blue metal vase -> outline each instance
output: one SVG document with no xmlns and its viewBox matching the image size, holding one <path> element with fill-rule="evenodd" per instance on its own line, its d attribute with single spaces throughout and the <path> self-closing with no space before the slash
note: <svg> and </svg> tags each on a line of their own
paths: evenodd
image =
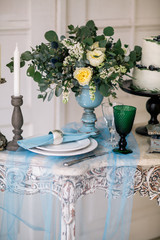
<svg viewBox="0 0 160 240">
<path fill-rule="evenodd" d="M 83 87 L 82 90 L 81 94 L 76 97 L 76 99 L 79 105 L 84 108 L 84 112 L 81 119 L 83 123 L 83 125 L 79 130 L 79 132 L 83 132 L 88 133 L 94 132 L 98 135 L 99 134 L 99 130 L 95 127 L 95 123 L 97 120 L 96 116 L 94 112 L 94 109 L 100 105 L 103 99 L 103 97 L 101 93 L 97 90 L 96 89 L 95 96 L 95 100 L 93 101 L 91 100 L 89 92 L 89 86 L 87 85 Z"/>
</svg>

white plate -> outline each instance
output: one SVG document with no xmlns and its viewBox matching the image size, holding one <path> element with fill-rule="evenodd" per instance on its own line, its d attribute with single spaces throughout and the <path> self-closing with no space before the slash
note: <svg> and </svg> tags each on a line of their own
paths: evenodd
<svg viewBox="0 0 160 240">
<path fill-rule="evenodd" d="M 46 150 L 44 151 L 40 149 L 34 148 L 28 149 L 31 151 L 35 153 L 42 154 L 40 155 L 53 156 L 73 156 L 82 154 L 87 153 L 95 149 L 98 145 L 97 141 L 96 140 L 91 138 L 90 141 L 90 145 L 88 147 L 74 151 L 66 152 L 58 152 L 46 151 Z"/>
<path fill-rule="evenodd" d="M 87 138 L 85 139 L 84 139 L 77 141 L 65 143 L 63 143 L 59 145 L 52 145 L 54 144 L 47 145 L 36 147 L 36 148 L 44 151 L 57 152 L 68 152 L 82 149 L 88 146 L 89 146 L 90 142 L 91 141 Z"/>
</svg>

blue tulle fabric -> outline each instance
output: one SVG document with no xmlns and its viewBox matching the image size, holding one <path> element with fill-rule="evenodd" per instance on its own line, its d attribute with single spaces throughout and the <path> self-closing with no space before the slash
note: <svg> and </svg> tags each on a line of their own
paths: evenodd
<svg viewBox="0 0 160 240">
<path fill-rule="evenodd" d="M 25 227 L 41 233 L 39 237 L 34 239 L 55 240 L 60 240 L 60 205 L 58 200 L 53 199 L 53 195 L 49 193 L 41 194 L 38 200 L 41 207 L 38 211 L 38 215 L 32 220 L 28 219 L 25 215 L 23 208 L 25 208 L 25 193 L 23 185 L 21 190 L 18 187 L 18 194 L 14 193 L 17 187 L 16 183 L 19 182 L 19 178 L 25 179 L 25 177 L 32 159 L 36 154 L 30 152 L 30 151 L 19 148 L 17 152 L 9 152 L 7 161 L 5 165 L 7 170 L 7 177 L 6 190 L 0 194 L 0 240 L 13 240 L 21 239 L 23 238 L 18 238 L 19 224 L 20 221 Z M 101 119 L 97 124 L 97 126 L 100 130 L 100 134 L 96 139 L 98 143 L 98 148 L 94 151 L 95 153 L 103 151 L 107 151 L 107 154 L 100 158 L 106 161 L 106 171 L 110 170 L 107 180 L 106 200 L 107 208 L 105 219 L 103 236 L 96 240 L 125 240 L 129 239 L 130 225 L 131 221 L 134 184 L 134 177 L 137 165 L 140 155 L 139 149 L 135 139 L 132 133 L 127 137 L 128 148 L 129 147 L 133 150 L 132 154 L 125 155 L 113 153 L 111 144 L 110 146 L 107 140 L 109 133 L 104 123 Z M 70 157 L 50 157 L 45 158 L 45 167 L 49 168 L 53 168 L 55 163 L 61 161 L 70 159 Z M 65 126 L 63 129 L 66 133 L 76 133 L 80 126 L 80 124 L 72 123 Z M 18 164 L 16 160 L 18 155 L 21 157 L 24 164 Z"/>
</svg>

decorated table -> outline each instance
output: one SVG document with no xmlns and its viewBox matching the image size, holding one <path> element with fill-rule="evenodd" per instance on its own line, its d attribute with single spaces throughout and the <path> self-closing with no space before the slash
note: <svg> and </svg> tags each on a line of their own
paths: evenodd
<svg viewBox="0 0 160 240">
<path fill-rule="evenodd" d="M 110 26 L 103 29 L 103 35 L 97 35 L 97 28 L 93 20 L 89 20 L 85 26 L 77 27 L 69 24 L 69 39 L 64 36 L 59 37 L 55 31 L 49 31 L 45 33 L 46 42 L 20 55 L 17 45 L 13 57 L 7 65 L 14 74 L 14 94 L 11 102 L 14 108 L 12 117 L 13 133 L 13 140 L 7 144 L 6 139 L 2 145 L 5 150 L 0 152 L 0 189 L 2 196 L 0 200 L 0 209 L 4 214 L 0 219 L 2 223 L 0 230 L 0 239 L 7 235 L 7 239 L 17 240 L 17 220 L 21 221 L 34 230 L 44 231 L 44 240 L 50 240 L 52 209 L 52 195 L 57 196 L 61 203 L 61 240 L 76 240 L 75 218 L 76 214 L 76 202 L 81 197 L 94 192 L 98 189 L 105 191 L 108 202 L 103 240 L 118 239 L 125 240 L 129 239 L 129 230 L 131 218 L 132 208 L 127 209 L 128 201 L 137 191 L 143 196 L 148 196 L 152 199 L 157 199 L 160 206 L 160 159 L 158 153 L 149 153 L 149 137 L 136 135 L 134 130 L 130 134 L 136 112 L 136 107 L 121 104 L 115 105 L 111 104 L 109 97 L 115 98 L 118 87 L 122 86 L 123 76 L 130 77 L 130 71 L 141 58 L 142 48 L 136 45 L 131 52 L 127 44 L 122 45 L 121 40 L 113 41 L 114 29 Z M 23 102 L 19 87 L 19 68 L 24 66 L 28 62 L 27 76 L 31 77 L 38 84 L 39 90 L 38 98 L 50 101 L 54 95 L 58 97 L 62 94 L 62 99 L 64 103 L 68 102 L 71 91 L 75 93 L 76 102 L 85 110 L 81 119 L 83 124 L 74 129 L 75 123 L 65 128 L 69 132 L 54 131 L 40 138 L 26 139 L 22 140 L 22 134 L 23 117 L 20 106 Z M 33 224 L 27 221 L 21 212 L 22 202 L 24 195 L 36 194 L 47 195 L 46 202 L 42 204 L 41 210 L 44 216 L 43 226 L 41 227 L 35 223 Z M 108 97 L 112 113 L 107 120 L 103 107 L 103 116 L 106 122 L 105 124 L 97 120 L 94 109 L 102 103 L 104 97 Z M 82 135 L 88 140 L 89 144 L 80 149 L 72 148 L 68 155 L 63 144 L 77 142 Z M 51 149 L 41 149 L 47 144 L 51 146 L 60 145 L 61 154 L 55 151 L 51 156 Z M 120 135 L 119 148 L 112 145 L 111 140 L 116 131 Z M 117 203 L 112 199 L 119 199 Z"/>
<path fill-rule="evenodd" d="M 91 158 L 68 167 L 64 166 L 64 162 L 70 161 L 70 157 L 63 159 L 59 158 L 50 165 L 50 160 L 46 165 L 46 156 L 35 154 L 31 157 L 29 167 L 25 170 L 19 166 L 25 165 L 23 155 L 27 154 L 23 151 L 18 154 L 18 152 L 14 152 L 14 166 L 10 161 L 10 151 L 2 151 L 0 154 L 0 190 L 3 192 L 12 186 L 12 191 L 19 194 L 23 193 L 26 194 L 50 193 L 56 196 L 60 199 L 61 203 L 62 216 L 61 217 L 61 240 L 75 240 L 75 214 L 76 216 L 75 208 L 76 202 L 79 198 L 91 193 L 93 193 L 98 189 L 105 191 L 107 196 L 110 183 L 113 165 L 113 161 L 106 162 L 111 153 L 107 150 L 104 156 L 91 157 Z M 134 189 L 130 189 L 133 191 L 128 191 L 128 196 L 132 195 L 139 191 L 141 196 L 149 196 L 150 199 L 157 199 L 158 204 L 160 205 L 160 159 L 158 153 L 148 153 L 149 145 L 149 137 L 138 135 L 133 132 L 140 150 L 140 156 L 137 162 L 136 170 L 132 172 L 132 163 L 128 165 L 126 160 L 123 156 L 117 163 L 115 171 L 116 177 L 112 187 L 113 191 L 113 198 L 121 194 L 120 184 L 123 180 L 124 168 L 129 166 L 131 175 L 134 174 Z M 11 179 L 15 179 L 9 186 L 7 183 Z M 134 147 L 132 144 L 132 148 L 134 151 Z"/>
</svg>

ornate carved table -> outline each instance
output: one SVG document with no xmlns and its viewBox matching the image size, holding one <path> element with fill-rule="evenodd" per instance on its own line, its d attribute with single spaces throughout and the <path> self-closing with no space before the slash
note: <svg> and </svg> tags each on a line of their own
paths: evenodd
<svg viewBox="0 0 160 240">
<path fill-rule="evenodd" d="M 11 168 L 6 167 L 5 163 L 7 158 L 8 152 L 4 151 L 0 153 L 0 191 L 6 191 L 7 181 L 11 172 L 14 176 L 15 186 L 14 191 L 20 194 L 22 190 L 27 194 L 32 194 L 49 192 L 59 198 L 61 202 L 62 213 L 61 220 L 61 240 L 75 240 L 75 206 L 77 199 L 87 194 L 94 193 L 98 188 L 107 192 L 110 183 L 109 178 L 112 171 L 112 166 L 106 166 L 106 162 L 99 157 L 85 161 L 70 167 L 64 167 L 62 161 L 56 162 L 53 168 L 44 167 L 45 157 L 38 155 L 32 159 L 30 166 L 25 175 L 21 172 L 19 173 L 18 165 L 22 163 L 21 159 L 17 159 L 17 165 Z M 140 158 L 135 174 L 134 191 L 131 191 L 131 194 L 138 192 L 143 196 L 148 196 L 152 199 L 157 199 L 158 204 L 160 205 L 160 153 L 147 153 L 149 146 L 149 137 L 147 137 L 135 134 L 140 150 Z M 116 168 L 116 173 L 119 178 L 123 175 L 123 168 L 126 167 L 121 165 Z M 120 194 L 117 182 L 114 187 L 116 194 Z"/>
</svg>

